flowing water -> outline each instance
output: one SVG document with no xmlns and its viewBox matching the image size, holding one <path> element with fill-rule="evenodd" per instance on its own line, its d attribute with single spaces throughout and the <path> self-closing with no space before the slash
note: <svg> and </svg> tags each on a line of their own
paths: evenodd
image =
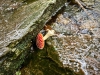
<svg viewBox="0 0 100 75">
<path fill-rule="evenodd" d="M 53 25 L 52 28 L 56 31 L 57 35 L 58 36 L 53 36 L 52 39 L 53 39 L 52 43 L 57 51 L 59 55 L 60 60 L 66 68 L 67 67 L 72 68 L 74 71 L 81 75 L 100 75 L 100 19 L 100 15 L 99 11 L 87 10 L 86 11 L 82 10 L 76 10 L 76 7 L 72 7 L 73 6 L 67 5 L 65 9 L 62 13 L 58 14 L 56 19 L 54 23 L 53 21 Z M 67 9 L 70 8 L 72 9 Z"/>
</svg>

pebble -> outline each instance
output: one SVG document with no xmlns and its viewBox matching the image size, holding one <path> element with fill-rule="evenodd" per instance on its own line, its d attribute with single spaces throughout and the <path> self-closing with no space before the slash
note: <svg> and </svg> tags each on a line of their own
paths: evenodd
<svg viewBox="0 0 100 75">
<path fill-rule="evenodd" d="M 88 29 L 84 29 L 80 31 L 80 33 L 85 34 L 87 34 L 89 30 Z"/>
</svg>

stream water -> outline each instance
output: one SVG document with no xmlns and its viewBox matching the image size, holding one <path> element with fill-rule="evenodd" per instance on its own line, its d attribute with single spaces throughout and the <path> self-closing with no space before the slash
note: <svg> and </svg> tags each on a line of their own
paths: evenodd
<svg viewBox="0 0 100 75">
<path fill-rule="evenodd" d="M 78 11 L 76 7 L 73 7 L 69 5 L 67 5 L 65 9 L 62 13 L 58 14 L 56 19 L 54 23 L 53 21 L 53 25 L 52 28 L 56 31 L 57 35 L 57 36 L 52 37 L 53 40 L 52 43 L 57 51 L 59 55 L 60 60 L 66 68 L 67 67 L 71 68 L 80 75 L 100 75 L 100 13 L 96 11 L 90 10 L 89 9 L 85 11 L 83 10 Z M 71 9 L 68 9 L 69 8 Z"/>
</svg>

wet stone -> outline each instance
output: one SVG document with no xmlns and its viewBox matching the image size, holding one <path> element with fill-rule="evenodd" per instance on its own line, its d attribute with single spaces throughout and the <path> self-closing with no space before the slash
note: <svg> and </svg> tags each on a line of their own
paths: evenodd
<svg viewBox="0 0 100 75">
<path fill-rule="evenodd" d="M 80 31 L 80 33 L 85 34 L 89 33 L 88 32 L 88 29 L 84 29 Z"/>
</svg>

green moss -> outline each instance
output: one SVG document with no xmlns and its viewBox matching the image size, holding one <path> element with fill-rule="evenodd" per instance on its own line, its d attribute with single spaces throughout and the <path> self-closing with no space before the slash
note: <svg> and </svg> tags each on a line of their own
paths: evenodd
<svg viewBox="0 0 100 75">
<path fill-rule="evenodd" d="M 44 0 L 43 1 L 41 5 L 41 0 L 37 0 L 36 3 L 34 1 L 36 0 L 33 0 L 33 2 L 23 6 L 17 9 L 12 15 L 12 16 L 9 20 L 9 25 L 14 25 L 18 23 L 19 24 L 20 24 L 22 25 L 18 28 L 19 32 L 23 32 L 19 35 L 23 35 L 23 37 L 18 37 L 20 38 L 15 40 L 11 39 L 13 41 L 9 42 L 9 45 L 7 45 L 7 48 L 9 48 L 8 53 L 2 57 L 0 59 L 1 60 L 0 65 L 0 75 L 14 75 L 16 72 L 16 70 L 20 69 L 21 65 L 26 61 L 24 60 L 28 61 L 30 59 L 26 59 L 26 56 L 30 56 L 29 51 L 30 51 L 30 47 L 32 43 L 31 42 L 32 39 L 35 39 L 37 33 L 42 29 L 45 24 L 50 18 L 51 17 L 63 6 L 66 1 L 67 0 L 60 1 L 62 0 L 57 0 L 55 1 L 57 2 L 53 3 L 55 0 L 51 1 L 52 0 L 48 1 Z M 49 55 L 51 54 L 46 54 L 39 50 L 39 53 L 38 51 L 37 49 L 36 54 L 37 55 L 33 54 L 37 57 L 32 57 L 32 59 L 36 60 L 35 59 L 37 58 L 37 60 L 33 62 L 35 63 L 40 64 L 38 63 L 45 64 L 41 62 L 43 62 L 46 60 L 40 60 L 43 59 L 48 59 L 48 58 L 50 59 L 45 61 L 47 62 L 48 62 L 52 60 L 52 62 L 60 63 L 55 60 L 53 60 L 57 57 L 53 58 Z M 43 72 L 43 71 L 36 68 L 36 69 L 31 71 L 30 73 L 33 74 L 38 71 L 38 72 L 42 74 Z M 15 30 L 11 36 L 16 35 L 16 31 Z M 44 52 L 48 53 L 48 51 L 49 50 L 45 49 L 46 51 Z M 47 63 L 46 66 L 49 66 Z M 24 14 L 20 14 L 22 13 L 24 12 Z M 37 62 L 37 61 L 41 61 L 39 62 L 37 63 Z M 28 75 L 30 74 L 25 73 Z M 20 0 L 18 1 L 23 1 L 21 0 Z M 29 0 L 27 1 L 32 1 L 30 0 Z M 44 70 L 46 68 L 45 66 Z M 24 31 L 21 31 L 22 30 Z"/>
<path fill-rule="evenodd" d="M 59 57 L 57 53 L 53 47 L 54 46 L 49 46 L 47 44 L 43 50 L 36 49 L 36 50 L 32 55 L 32 57 L 28 65 L 23 68 L 22 68 L 21 72 L 23 72 L 20 74 L 24 75 L 28 75 L 26 74 L 31 75 L 48 75 L 46 74 L 50 75 L 52 74 L 53 75 L 76 75 L 76 73 L 74 73 L 71 69 L 63 67 L 63 64 L 60 62 Z M 26 70 L 27 68 L 27 72 Z"/>
<path fill-rule="evenodd" d="M 17 71 L 15 75 L 21 75 L 21 72 L 19 71 Z"/>
</svg>

